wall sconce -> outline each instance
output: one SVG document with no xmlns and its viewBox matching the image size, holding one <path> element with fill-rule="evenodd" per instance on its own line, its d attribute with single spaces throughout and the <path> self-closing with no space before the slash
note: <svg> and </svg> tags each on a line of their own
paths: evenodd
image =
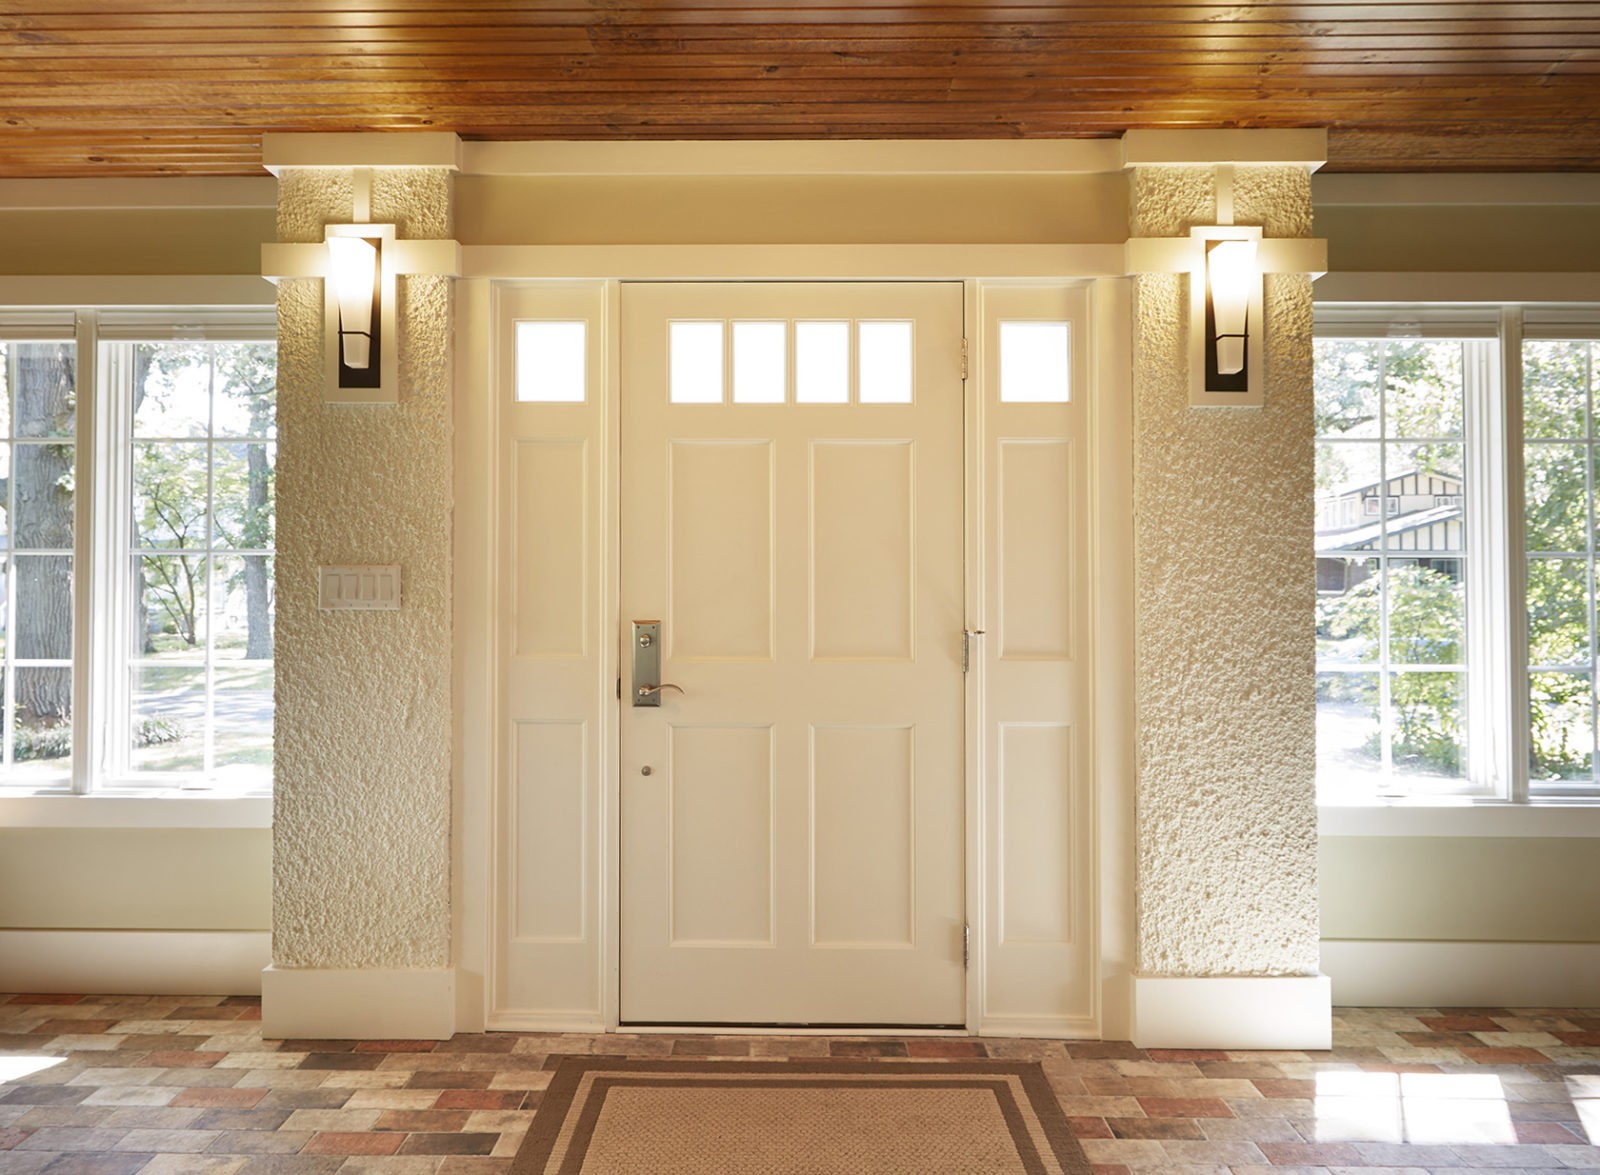
<svg viewBox="0 0 1600 1175">
<path fill-rule="evenodd" d="M 353 224 L 326 226 L 325 331 L 326 401 L 352 403 L 392 403 L 397 401 L 397 350 L 395 303 L 395 267 L 391 261 L 395 242 L 393 225 Z"/>
<path fill-rule="evenodd" d="M 1200 249 L 1190 278 L 1191 300 L 1189 334 L 1191 405 L 1262 405 L 1262 374 L 1264 348 L 1263 281 L 1257 252 L 1262 230 L 1253 226 L 1206 226 L 1190 230 Z"/>
</svg>

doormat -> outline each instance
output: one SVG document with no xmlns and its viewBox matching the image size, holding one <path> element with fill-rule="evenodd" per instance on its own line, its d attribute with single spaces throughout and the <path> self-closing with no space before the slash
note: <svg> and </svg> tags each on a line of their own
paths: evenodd
<svg viewBox="0 0 1600 1175">
<path fill-rule="evenodd" d="M 576 1056 L 561 1059 L 509 1175 L 956 1175 L 1089 1175 L 1090 1166 L 1071 1132 L 1040 1064 L 1027 1061 L 789 1061 L 651 1060 Z"/>
</svg>

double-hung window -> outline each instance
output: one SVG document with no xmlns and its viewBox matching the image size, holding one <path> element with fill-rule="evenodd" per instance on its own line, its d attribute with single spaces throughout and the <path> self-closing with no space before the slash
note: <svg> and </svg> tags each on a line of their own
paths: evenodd
<svg viewBox="0 0 1600 1175">
<path fill-rule="evenodd" d="M 1594 398 L 1600 320 L 1583 312 L 1503 308 L 1319 308 L 1315 351 L 1318 790 L 1324 802 L 1358 802 L 1377 797 L 1454 796 L 1509 801 L 1600 795 L 1596 774 L 1597 588 L 1597 476 L 1600 453 Z"/>
<path fill-rule="evenodd" d="M 0 682 L 0 792 L 119 793 L 179 789 L 235 795 L 265 792 L 271 784 L 273 728 L 273 508 L 276 441 L 276 365 L 271 314 L 185 311 L 168 315 L 86 312 L 0 317 L 0 507 L 4 510 Z"/>
</svg>

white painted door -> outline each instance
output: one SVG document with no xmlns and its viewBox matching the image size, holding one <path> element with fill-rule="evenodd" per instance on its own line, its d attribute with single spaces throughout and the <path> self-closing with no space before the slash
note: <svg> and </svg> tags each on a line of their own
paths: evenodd
<svg viewBox="0 0 1600 1175">
<path fill-rule="evenodd" d="M 962 290 L 956 283 L 626 285 L 621 304 L 621 1018 L 624 1023 L 960 1024 L 965 1020 L 964 961 Z M 635 706 L 630 662 L 630 621 L 659 619 L 663 688 L 659 707 Z"/>
</svg>

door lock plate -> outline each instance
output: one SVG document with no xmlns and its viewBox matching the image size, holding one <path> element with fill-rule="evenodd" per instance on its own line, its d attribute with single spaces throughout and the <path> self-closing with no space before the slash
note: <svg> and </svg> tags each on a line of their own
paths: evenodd
<svg viewBox="0 0 1600 1175">
<path fill-rule="evenodd" d="M 661 706 L 660 673 L 660 638 L 661 622 L 657 620 L 636 620 L 631 623 L 632 703 L 635 707 L 657 707 Z"/>
</svg>

